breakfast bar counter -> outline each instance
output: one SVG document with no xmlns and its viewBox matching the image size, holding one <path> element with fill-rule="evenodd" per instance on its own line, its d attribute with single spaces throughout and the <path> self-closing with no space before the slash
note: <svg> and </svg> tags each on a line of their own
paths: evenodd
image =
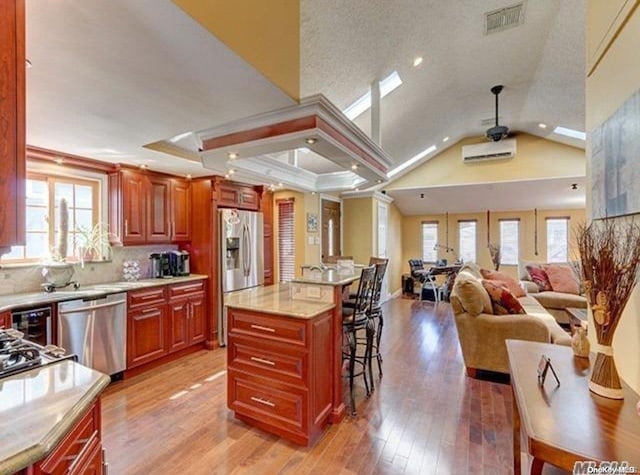
<svg viewBox="0 0 640 475">
<path fill-rule="evenodd" d="M 224 304 L 229 308 L 237 308 L 272 314 L 304 319 L 311 318 L 331 310 L 336 306 L 333 302 L 324 301 L 304 300 L 296 298 L 294 294 L 294 287 L 289 284 L 278 284 L 266 287 L 257 287 L 245 290 L 230 293 L 225 298 Z"/>
</svg>

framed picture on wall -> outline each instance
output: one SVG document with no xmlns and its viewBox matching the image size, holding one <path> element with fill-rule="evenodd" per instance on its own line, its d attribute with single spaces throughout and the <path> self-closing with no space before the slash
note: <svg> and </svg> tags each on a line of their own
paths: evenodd
<svg viewBox="0 0 640 475">
<path fill-rule="evenodd" d="M 307 213 L 307 232 L 318 232 L 318 215 L 313 213 Z"/>
</svg>

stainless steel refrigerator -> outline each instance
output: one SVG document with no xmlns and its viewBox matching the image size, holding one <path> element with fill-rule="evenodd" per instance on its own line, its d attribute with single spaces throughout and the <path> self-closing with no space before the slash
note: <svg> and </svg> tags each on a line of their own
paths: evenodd
<svg viewBox="0 0 640 475">
<path fill-rule="evenodd" d="M 230 292 L 263 285 L 264 281 L 263 226 L 263 214 L 258 212 L 242 211 L 230 209 L 223 209 L 219 211 L 220 253 L 219 257 L 220 267 L 220 277 L 221 289 L 223 296 Z M 225 309 L 221 298 L 222 307 L 218 313 L 219 317 L 218 326 L 219 343 L 224 346 L 226 342 L 227 325 Z"/>
</svg>

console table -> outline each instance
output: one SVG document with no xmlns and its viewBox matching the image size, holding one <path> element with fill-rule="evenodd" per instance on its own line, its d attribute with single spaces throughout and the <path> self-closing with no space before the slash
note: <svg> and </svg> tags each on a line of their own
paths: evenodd
<svg viewBox="0 0 640 475">
<path fill-rule="evenodd" d="M 571 348 L 559 345 L 515 340 L 506 340 L 511 374 L 511 384 L 513 392 L 513 435 L 514 473 L 521 475 L 520 446 L 522 441 L 526 452 L 533 458 L 530 473 L 541 474 L 544 462 L 572 472 L 576 461 L 626 461 L 629 465 L 640 469 L 640 418 L 635 408 L 640 396 L 623 383 L 625 400 L 611 400 L 596 395 L 587 390 L 592 359 L 574 358 Z M 543 354 L 549 358 L 562 384 L 558 387 L 549 373 L 544 387 L 539 386 L 537 378 L 537 366 Z"/>
</svg>

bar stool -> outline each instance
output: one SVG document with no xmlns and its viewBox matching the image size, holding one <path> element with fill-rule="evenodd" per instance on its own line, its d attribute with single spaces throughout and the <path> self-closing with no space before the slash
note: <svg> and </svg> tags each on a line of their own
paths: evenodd
<svg viewBox="0 0 640 475">
<path fill-rule="evenodd" d="M 376 358 L 379 371 L 379 377 L 383 376 L 382 367 L 382 355 L 380 350 L 380 346 L 382 331 L 384 324 L 384 318 L 381 302 L 382 290 L 384 279 L 388 265 L 388 259 L 372 258 L 377 259 L 376 270 L 375 284 L 370 313 L 370 318 L 374 324 L 375 338 L 372 349 L 371 358 Z M 374 390 L 373 378 L 371 372 L 371 364 L 369 369 L 372 387 Z"/>
<path fill-rule="evenodd" d="M 374 293 L 376 266 L 362 268 L 357 294 L 353 305 L 343 307 L 343 334 L 346 338 L 346 347 L 343 347 L 343 360 L 349 360 L 348 371 L 352 415 L 356 415 L 355 403 L 353 387 L 355 377 L 363 375 L 367 398 L 371 394 L 367 378 L 367 370 L 371 375 L 371 354 L 375 331 L 374 327 L 370 318 L 371 300 Z M 364 356 L 357 356 L 358 340 L 358 333 L 365 333 L 364 341 L 366 341 Z M 362 372 L 355 373 L 356 362 L 362 366 Z"/>
</svg>

